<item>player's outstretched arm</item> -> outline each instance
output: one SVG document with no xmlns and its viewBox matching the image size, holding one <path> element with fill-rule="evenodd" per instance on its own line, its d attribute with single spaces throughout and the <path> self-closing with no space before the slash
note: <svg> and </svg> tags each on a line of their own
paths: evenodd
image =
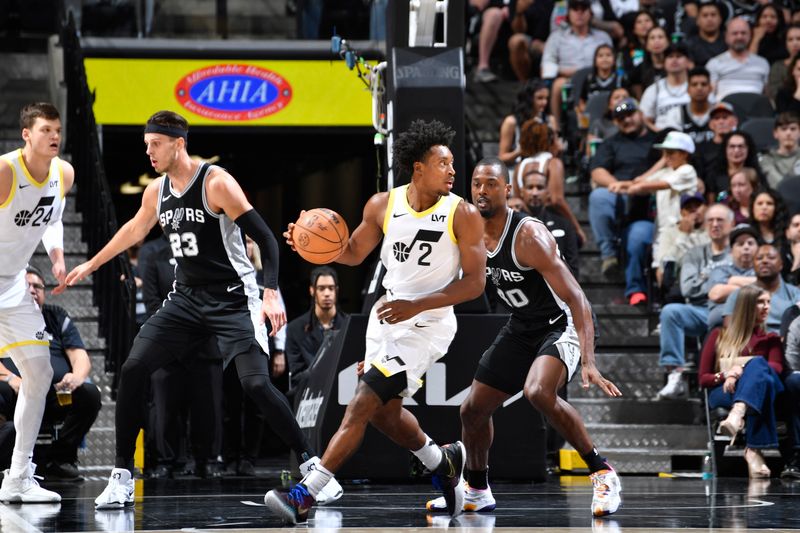
<svg viewBox="0 0 800 533">
<path fill-rule="evenodd" d="M 565 263 L 560 257 L 555 239 L 545 226 L 537 222 L 529 221 L 524 224 L 515 243 L 515 252 L 520 265 L 534 268 L 542 275 L 557 296 L 567 304 L 571 312 L 580 341 L 583 388 L 588 388 L 591 382 L 598 385 L 606 394 L 613 397 L 622 395 L 616 385 L 603 377 L 595 366 L 594 347 L 594 327 L 592 319 L 591 307 L 583 291 Z"/>
<path fill-rule="evenodd" d="M 53 275 L 58 282 L 58 286 L 52 290 L 52 294 L 56 295 L 62 293 L 66 288 L 66 268 L 64 259 L 63 242 L 63 227 L 62 218 L 63 212 L 66 202 L 66 196 L 74 182 L 74 169 L 71 164 L 62 160 L 59 162 L 62 167 L 64 192 L 63 190 L 64 199 L 61 203 L 60 211 L 53 216 L 42 237 L 42 242 L 51 260 Z"/>
<path fill-rule="evenodd" d="M 149 184 L 145 190 L 142 199 L 142 205 L 134 217 L 123 225 L 112 238 L 107 245 L 88 261 L 74 268 L 66 277 L 66 286 L 72 286 L 84 279 L 104 264 L 147 236 L 150 230 L 157 223 L 157 198 L 163 178 L 158 178 Z"/>
<path fill-rule="evenodd" d="M 461 201 L 456 209 L 453 224 L 454 233 L 458 242 L 462 274 L 461 278 L 453 282 L 440 291 L 412 301 L 398 300 L 387 302 L 377 310 L 379 319 L 392 323 L 404 321 L 426 310 L 449 306 L 477 298 L 484 291 L 486 279 L 486 251 L 483 239 L 483 221 L 476 207 L 465 201 Z"/>
</svg>

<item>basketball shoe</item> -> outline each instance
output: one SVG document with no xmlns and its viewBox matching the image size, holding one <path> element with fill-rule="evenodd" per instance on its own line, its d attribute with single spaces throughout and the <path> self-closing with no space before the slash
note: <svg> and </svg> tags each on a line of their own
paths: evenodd
<svg viewBox="0 0 800 533">
<path fill-rule="evenodd" d="M 111 473 L 108 484 L 102 493 L 95 499 L 95 508 L 99 510 L 120 509 L 134 505 L 134 491 L 135 485 L 130 472 L 126 469 L 118 468 L 114 468 Z"/>
<path fill-rule="evenodd" d="M 621 486 L 619 478 L 614 470 L 610 469 L 604 469 L 591 474 L 590 478 L 593 485 L 593 497 L 591 507 L 592 514 L 595 516 L 602 516 L 611 514 L 617 511 L 621 503 Z"/>
<path fill-rule="evenodd" d="M 7 503 L 52 503 L 61 501 L 61 496 L 55 492 L 47 490 L 39 486 L 38 480 L 34 476 L 36 464 L 30 463 L 20 477 L 11 477 L 9 469 L 4 471 L 4 476 L 0 490 L 0 501 Z"/>
<path fill-rule="evenodd" d="M 290 489 L 275 489 L 271 490 L 265 495 L 264 500 L 267 507 L 275 514 L 291 524 L 306 523 L 309 512 L 315 501 L 306 488 L 301 482 Z"/>
<path fill-rule="evenodd" d="M 441 447 L 443 456 L 440 464 L 433 473 L 432 481 L 434 486 L 442 491 L 448 513 L 453 517 L 458 516 L 463 510 L 465 494 L 464 481 L 462 476 L 466 458 L 466 451 L 461 440 Z"/>
<path fill-rule="evenodd" d="M 496 501 L 489 487 L 483 490 L 471 488 L 468 484 L 465 483 L 465 496 L 463 506 L 463 512 L 488 512 L 493 511 L 496 507 Z M 446 503 L 444 497 L 440 497 L 427 502 L 426 509 L 432 512 L 442 512 L 447 510 Z"/>
<path fill-rule="evenodd" d="M 316 495 L 316 504 L 323 505 L 329 504 L 341 498 L 343 494 L 343 489 L 335 477 L 332 477 L 319 493 Z M 301 477 L 305 478 L 316 466 L 320 461 L 319 457 L 315 456 L 310 459 L 299 466 Z"/>
</svg>

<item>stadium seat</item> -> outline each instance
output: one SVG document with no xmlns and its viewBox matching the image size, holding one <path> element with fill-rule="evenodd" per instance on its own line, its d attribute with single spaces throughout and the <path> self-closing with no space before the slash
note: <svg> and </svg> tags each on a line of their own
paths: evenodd
<svg viewBox="0 0 800 533">
<path fill-rule="evenodd" d="M 800 176 L 793 175 L 795 176 L 788 176 L 778 184 L 777 191 L 783 199 L 787 207 L 788 213 L 795 213 L 800 212 Z"/>
<path fill-rule="evenodd" d="M 578 101 L 584 84 L 589 75 L 592 71 L 592 67 L 587 67 L 578 70 L 573 74 L 570 80 L 571 86 L 570 100 L 573 104 Z"/>
<path fill-rule="evenodd" d="M 724 101 L 733 105 L 740 124 L 752 118 L 761 117 L 774 117 L 775 112 L 769 99 L 765 96 L 761 94 L 751 93 L 732 93 L 723 98 Z"/>
<path fill-rule="evenodd" d="M 590 116 L 590 122 L 601 119 L 604 113 L 606 112 L 610 95 L 610 91 L 601 91 L 589 97 L 589 98 L 586 104 L 585 112 Z"/>
<path fill-rule="evenodd" d="M 777 146 L 777 142 L 773 136 L 773 132 L 775 121 L 775 117 L 757 117 L 747 119 L 740 127 L 739 129 L 749 134 L 753 139 L 759 152 L 765 152 Z"/>
</svg>

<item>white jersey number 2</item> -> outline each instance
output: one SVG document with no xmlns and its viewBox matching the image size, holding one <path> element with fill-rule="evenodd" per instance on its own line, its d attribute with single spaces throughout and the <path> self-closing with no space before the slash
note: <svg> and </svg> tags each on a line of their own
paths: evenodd
<svg viewBox="0 0 800 533">
<path fill-rule="evenodd" d="M 174 257 L 189 257 L 198 255 L 199 251 L 197 244 L 197 238 L 193 232 L 186 232 L 181 234 L 175 233 L 168 234 L 172 251 Z"/>
</svg>

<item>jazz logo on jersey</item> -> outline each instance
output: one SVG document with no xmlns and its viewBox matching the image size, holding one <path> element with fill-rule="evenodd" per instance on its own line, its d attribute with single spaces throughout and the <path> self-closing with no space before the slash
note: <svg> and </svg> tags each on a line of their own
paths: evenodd
<svg viewBox="0 0 800 533">
<path fill-rule="evenodd" d="M 396 260 L 401 263 L 407 261 L 412 250 L 415 244 L 419 242 L 419 248 L 422 252 L 422 256 L 418 259 L 418 264 L 422 266 L 430 266 L 429 262 L 425 260 L 432 251 L 432 244 L 438 242 L 444 233 L 440 231 L 424 230 L 420 229 L 417 233 L 409 245 L 399 241 L 395 242 L 392 247 L 393 254 Z"/>
<path fill-rule="evenodd" d="M 52 218 L 54 198 L 52 195 L 46 197 L 42 197 L 32 211 L 23 209 L 16 213 L 14 217 L 14 223 L 19 227 L 23 227 L 28 225 L 35 226 L 40 226 L 48 224 Z"/>
<path fill-rule="evenodd" d="M 159 216 L 159 223 L 164 228 L 167 224 L 171 224 L 172 228 L 177 231 L 183 221 L 190 222 L 204 223 L 204 213 L 202 209 L 188 208 L 181 207 L 169 210 L 162 212 Z"/>
</svg>

